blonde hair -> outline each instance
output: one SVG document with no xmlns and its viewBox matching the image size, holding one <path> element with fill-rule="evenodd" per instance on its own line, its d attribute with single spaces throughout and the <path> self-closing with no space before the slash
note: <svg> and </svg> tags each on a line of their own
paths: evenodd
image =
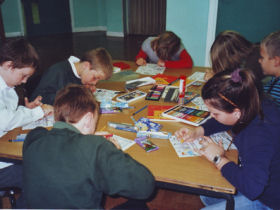
<svg viewBox="0 0 280 210">
<path fill-rule="evenodd" d="M 93 70 L 100 71 L 104 72 L 106 79 L 110 78 L 112 74 L 113 70 L 112 60 L 111 56 L 105 48 L 96 48 L 85 53 L 83 57 L 81 58 L 81 62 L 86 61 L 90 63 Z"/>
<path fill-rule="evenodd" d="M 278 32 L 273 32 L 271 33 L 262 40 L 261 45 L 265 46 L 266 48 L 266 50 L 270 58 L 272 58 L 276 56 L 280 56 L 280 31 L 276 31 Z"/>
</svg>

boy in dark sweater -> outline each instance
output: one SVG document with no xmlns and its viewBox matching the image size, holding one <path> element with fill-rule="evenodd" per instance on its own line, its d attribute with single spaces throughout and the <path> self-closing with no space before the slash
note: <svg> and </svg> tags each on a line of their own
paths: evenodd
<svg viewBox="0 0 280 210">
<path fill-rule="evenodd" d="M 35 99 L 38 95 L 42 96 L 42 102 L 48 104 L 53 105 L 54 101 L 57 91 L 61 89 L 70 83 L 75 84 L 82 84 L 88 87 L 94 92 L 95 90 L 95 86 L 99 80 L 104 80 L 110 78 L 112 74 L 113 70 L 112 60 L 110 54 L 103 48 L 96 48 L 98 49 L 91 50 L 85 53 L 81 59 L 70 55 L 69 59 L 55 64 L 48 69 L 43 75 L 38 85 L 31 95 L 31 99 Z"/>
<path fill-rule="evenodd" d="M 94 135 L 93 136 L 98 118 L 98 106 L 90 91 L 85 87 L 78 85 L 69 85 L 58 92 L 54 103 L 55 123 L 53 129 L 50 131 L 44 128 L 36 128 L 29 133 L 24 143 L 23 149 L 24 175 L 24 190 L 28 207 L 33 208 L 62 209 L 97 209 L 101 208 L 101 201 L 103 193 L 111 195 L 116 194 L 130 198 L 137 199 L 146 199 L 151 195 L 154 189 L 154 177 L 148 169 L 117 148 L 114 144 L 103 137 Z"/>
</svg>

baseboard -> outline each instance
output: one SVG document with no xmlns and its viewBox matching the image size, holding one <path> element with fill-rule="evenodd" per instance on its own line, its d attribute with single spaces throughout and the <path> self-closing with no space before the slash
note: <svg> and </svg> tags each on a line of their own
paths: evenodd
<svg viewBox="0 0 280 210">
<path fill-rule="evenodd" d="M 118 37 L 124 37 L 124 33 L 122 32 L 115 32 L 107 31 L 106 34 L 107 36 Z"/>
<path fill-rule="evenodd" d="M 25 35 L 21 32 L 9 32 L 5 33 L 5 36 L 8 37 L 16 37 L 23 36 Z"/>
<path fill-rule="evenodd" d="M 93 27 L 77 27 L 72 29 L 72 32 L 84 32 L 99 31 L 106 31 L 107 29 L 107 27 L 103 26 L 97 26 Z"/>
</svg>

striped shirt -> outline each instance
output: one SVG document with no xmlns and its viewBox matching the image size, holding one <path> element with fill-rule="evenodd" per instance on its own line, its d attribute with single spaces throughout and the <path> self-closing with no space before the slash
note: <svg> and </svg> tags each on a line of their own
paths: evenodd
<svg viewBox="0 0 280 210">
<path fill-rule="evenodd" d="M 272 78 L 264 87 L 264 92 L 271 96 L 274 100 L 274 101 L 280 109 L 280 77 L 272 77 Z"/>
</svg>

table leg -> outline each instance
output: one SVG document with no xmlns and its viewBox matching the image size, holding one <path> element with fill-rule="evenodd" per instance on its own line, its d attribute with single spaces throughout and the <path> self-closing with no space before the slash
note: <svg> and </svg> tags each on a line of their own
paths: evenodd
<svg viewBox="0 0 280 210">
<path fill-rule="evenodd" d="M 217 192 L 209 190 L 198 188 L 191 187 L 168 183 L 162 182 L 157 181 L 156 184 L 157 187 L 162 188 L 168 189 L 176 191 L 184 192 L 192 194 L 201 195 L 217 198 L 222 198 L 226 200 L 226 210 L 234 210 L 234 201 L 233 194 L 226 193 L 222 192 Z"/>
</svg>

